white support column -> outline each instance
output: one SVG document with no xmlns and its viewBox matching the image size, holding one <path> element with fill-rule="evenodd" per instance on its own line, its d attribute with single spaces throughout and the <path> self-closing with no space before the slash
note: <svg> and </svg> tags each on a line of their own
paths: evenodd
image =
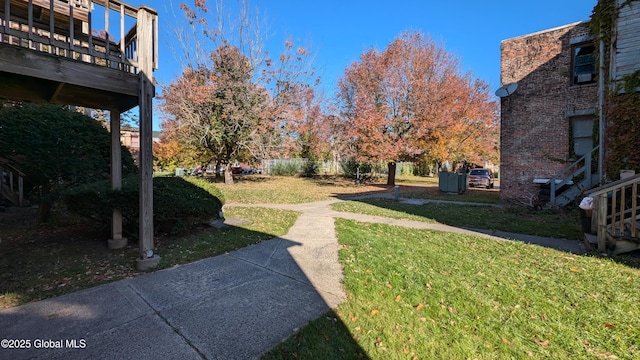
<svg viewBox="0 0 640 360">
<path fill-rule="evenodd" d="M 137 268 L 142 271 L 156 266 L 160 262 L 160 257 L 154 253 L 153 222 L 153 176 L 152 137 L 152 101 L 155 91 L 153 76 L 155 47 L 154 46 L 156 36 L 155 31 L 157 19 L 157 14 L 149 8 L 141 7 L 138 12 L 137 23 L 138 46 L 139 56 L 138 60 L 139 68 L 139 100 L 140 122 L 140 151 L 139 155 L 140 175 L 140 256 L 137 262 Z"/>
<path fill-rule="evenodd" d="M 122 159 L 120 137 L 121 123 L 120 112 L 117 110 L 111 110 L 110 115 L 111 154 L 111 188 L 115 190 L 121 189 L 122 185 Z M 108 249 L 118 249 L 126 247 L 128 243 L 128 239 L 122 236 L 122 212 L 118 209 L 113 209 L 111 232 L 112 237 L 108 241 Z"/>
</svg>

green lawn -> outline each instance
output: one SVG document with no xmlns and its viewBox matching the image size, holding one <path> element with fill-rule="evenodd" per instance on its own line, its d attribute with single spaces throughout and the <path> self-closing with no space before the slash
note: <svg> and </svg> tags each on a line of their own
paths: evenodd
<svg viewBox="0 0 640 360">
<path fill-rule="evenodd" d="M 404 219 L 429 222 L 436 222 L 454 226 L 460 226 L 483 229 L 496 230 L 557 238 L 582 239 L 583 235 L 578 212 L 569 210 L 553 212 L 549 211 L 535 211 L 521 208 L 446 204 L 430 203 L 422 205 L 415 205 L 405 204 L 389 199 L 370 198 L 357 201 L 349 201 L 332 204 L 332 210 L 381 216 L 397 219 Z"/>
<path fill-rule="evenodd" d="M 640 271 L 607 259 L 573 255 L 563 252 L 516 242 L 490 240 L 479 237 L 342 220 L 337 220 L 337 232 L 341 244 L 340 259 L 344 267 L 344 283 L 349 299 L 334 311 L 322 316 L 264 356 L 264 359 L 324 359 L 333 358 L 356 359 L 518 359 L 522 358 L 585 359 L 627 359 L 640 358 Z"/>
<path fill-rule="evenodd" d="M 323 359 L 336 358 L 409 359 L 578 358 L 627 359 L 640 358 L 640 273 L 637 262 L 629 261 L 629 266 L 613 260 L 571 254 L 516 242 L 491 240 L 473 236 L 337 220 L 337 234 L 342 247 L 339 257 L 344 267 L 344 283 L 348 296 L 346 302 L 313 322 L 266 355 L 266 359 L 289 358 Z M 3 227 L 3 256 L 0 260 L 0 308 L 9 307 L 136 275 L 134 259 L 138 250 L 135 242 L 122 250 L 105 250 L 105 235 L 86 231 L 81 224 L 68 223 L 36 225 L 26 222 Z M 579 239 L 579 218 L 575 212 L 536 212 L 520 209 L 448 204 L 407 205 L 383 198 L 335 203 L 334 210 L 465 226 Z M 156 251 L 162 257 L 161 268 L 191 262 L 285 234 L 295 221 L 298 213 L 273 209 L 233 206 L 224 208 L 226 218 L 244 220 L 237 226 L 219 229 L 204 227 L 179 236 L 163 236 L 156 239 Z M 219 185 L 228 201 L 236 203 L 296 203 L 375 193 L 391 193 L 393 188 L 380 184 L 360 186 L 338 178 L 313 179 L 257 177 L 231 186 Z M 422 185 L 413 179 L 400 185 L 401 196 L 421 198 L 445 197 L 468 201 L 463 195 L 440 194 L 429 181 Z M 488 203 L 497 192 L 478 190 L 478 196 Z"/>
</svg>

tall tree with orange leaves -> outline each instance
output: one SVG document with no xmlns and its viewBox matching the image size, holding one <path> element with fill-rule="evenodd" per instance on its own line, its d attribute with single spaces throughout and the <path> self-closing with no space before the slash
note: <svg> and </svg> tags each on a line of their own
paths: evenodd
<svg viewBox="0 0 640 360">
<path fill-rule="evenodd" d="M 260 26 L 250 15 L 247 0 L 239 1 L 239 12 L 236 26 L 228 26 L 226 21 L 231 18 L 222 8 L 229 3 L 221 0 L 215 1 L 215 9 L 211 12 L 205 0 L 198 0 L 191 6 L 181 4 L 187 23 L 176 31 L 177 43 L 183 46 L 180 58 L 184 63 L 183 73 L 164 89 L 160 97 L 162 110 L 166 116 L 162 125 L 169 139 L 180 142 L 181 146 L 190 149 L 207 163 L 211 161 L 219 165 L 227 165 L 237 161 L 260 160 L 268 156 L 289 151 L 297 144 L 290 139 L 299 133 L 296 124 L 304 122 L 308 118 L 309 100 L 314 98 L 314 87 L 317 83 L 310 65 L 311 56 L 305 48 L 296 45 L 290 40 L 285 41 L 282 54 L 273 58 L 263 50 L 264 42 Z M 226 171 L 225 182 L 232 183 L 234 178 Z"/>
<path fill-rule="evenodd" d="M 475 162 L 494 154 L 497 141 L 497 106 L 490 98 L 487 85 L 468 74 L 461 75 L 456 58 L 420 32 L 405 32 L 398 37 L 382 52 L 371 49 L 363 54 L 359 60 L 348 67 L 339 82 L 338 100 L 341 112 L 336 125 L 337 133 L 353 152 L 358 161 L 387 161 L 389 173 L 386 184 L 395 185 L 395 167 L 397 161 L 415 161 L 426 160 L 440 163 L 446 160 Z"/>
</svg>

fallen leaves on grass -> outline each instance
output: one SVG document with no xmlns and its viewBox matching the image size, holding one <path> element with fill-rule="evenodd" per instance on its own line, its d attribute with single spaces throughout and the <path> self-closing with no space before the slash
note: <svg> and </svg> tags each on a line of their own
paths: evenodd
<svg viewBox="0 0 640 360">
<path fill-rule="evenodd" d="M 547 340 L 542 341 L 536 337 L 535 340 L 534 338 L 535 343 L 544 348 L 545 348 L 551 343 L 549 342 L 551 341 Z"/>
<path fill-rule="evenodd" d="M 501 339 L 503 343 L 507 344 L 508 346 L 513 347 L 514 345 L 508 340 L 504 337 L 501 338 Z"/>
</svg>

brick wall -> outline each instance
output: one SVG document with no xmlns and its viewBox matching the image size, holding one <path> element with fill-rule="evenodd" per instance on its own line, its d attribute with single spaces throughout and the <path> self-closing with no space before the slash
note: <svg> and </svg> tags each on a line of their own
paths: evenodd
<svg viewBox="0 0 640 360">
<path fill-rule="evenodd" d="M 501 196 L 503 200 L 521 200 L 539 191 L 539 186 L 533 184 L 534 178 L 551 178 L 562 170 L 567 164 L 560 160 L 568 160 L 570 153 L 570 119 L 565 114 L 595 110 L 597 103 L 597 84 L 572 86 L 572 53 L 571 42 L 588 37 L 588 29 L 585 23 L 578 23 L 502 41 L 501 46 L 501 84 L 516 82 L 518 86 L 516 92 L 506 98 L 501 99 Z"/>
</svg>

